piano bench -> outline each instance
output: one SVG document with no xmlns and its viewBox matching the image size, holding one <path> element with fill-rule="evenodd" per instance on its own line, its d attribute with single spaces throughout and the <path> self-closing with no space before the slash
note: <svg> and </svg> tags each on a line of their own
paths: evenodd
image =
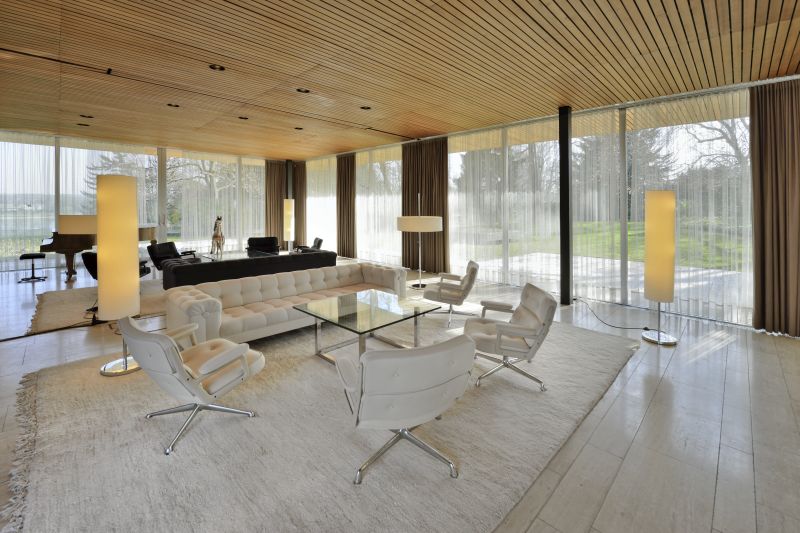
<svg viewBox="0 0 800 533">
<path fill-rule="evenodd" d="M 25 253 L 19 256 L 20 260 L 31 260 L 31 275 L 28 277 L 24 277 L 18 280 L 18 283 L 43 281 L 48 278 L 45 276 L 36 276 L 35 271 L 35 259 L 45 259 L 45 253 Z"/>
</svg>

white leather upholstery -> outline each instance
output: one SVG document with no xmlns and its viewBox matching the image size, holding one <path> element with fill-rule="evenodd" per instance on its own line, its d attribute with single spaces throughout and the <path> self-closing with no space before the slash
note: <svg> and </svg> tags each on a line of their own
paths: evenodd
<svg viewBox="0 0 800 533">
<path fill-rule="evenodd" d="M 475 283 L 479 266 L 475 261 L 469 261 L 467 266 L 465 275 L 461 277 L 451 275 L 443 274 L 440 282 L 427 285 L 422 296 L 426 299 L 434 301 L 457 306 L 462 304 L 471 291 Z M 459 278 L 457 283 L 445 281 L 445 279 Z"/>
<path fill-rule="evenodd" d="M 529 283 L 523 289 L 520 303 L 513 312 L 510 321 L 506 322 L 483 318 L 470 318 L 465 322 L 464 333 L 475 341 L 477 350 L 484 353 L 525 359 L 530 362 L 549 331 L 558 303 L 549 293 Z"/>
<path fill-rule="evenodd" d="M 293 309 L 293 305 L 373 288 L 396 293 L 401 297 L 405 296 L 406 270 L 367 263 L 359 263 L 205 283 L 194 286 L 177 287 L 167 290 L 167 327 L 172 328 L 187 324 L 198 324 L 197 339 L 202 340 L 224 337 L 236 342 L 248 341 L 314 324 L 314 318 Z"/>
<path fill-rule="evenodd" d="M 249 349 L 246 344 L 238 345 L 225 339 L 216 339 L 194 345 L 180 353 L 176 340 L 168 335 L 141 330 L 135 320 L 126 317 L 119 320 L 119 327 L 132 356 L 143 370 L 166 392 L 180 401 L 197 404 L 206 405 L 213 403 L 219 397 L 264 368 L 266 362 L 262 353 Z M 194 333 L 191 328 L 185 328 L 181 333 L 185 335 Z"/>
<path fill-rule="evenodd" d="M 475 344 L 467 337 L 463 335 L 433 346 L 409 349 L 367 350 L 358 361 L 345 357 L 337 357 L 336 365 L 355 416 L 355 425 L 362 428 L 393 429 L 410 428 L 431 420 L 448 409 L 464 392 L 473 363 Z"/>
</svg>

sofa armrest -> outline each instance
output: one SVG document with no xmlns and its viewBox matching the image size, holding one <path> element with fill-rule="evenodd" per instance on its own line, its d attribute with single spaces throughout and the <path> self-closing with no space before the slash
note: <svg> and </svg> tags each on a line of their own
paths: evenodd
<svg viewBox="0 0 800 533">
<path fill-rule="evenodd" d="M 406 294 L 406 280 L 407 270 L 401 267 L 392 267 L 368 263 L 360 263 L 361 268 L 364 281 L 373 284 L 388 288 L 400 298 L 405 298 Z"/>
<path fill-rule="evenodd" d="M 197 324 L 196 338 L 200 342 L 219 337 L 221 323 L 222 309 L 221 301 L 193 287 L 184 286 L 170 289 L 166 292 L 167 307 L 166 305 L 167 328 L 172 329 L 189 324 Z"/>
</svg>

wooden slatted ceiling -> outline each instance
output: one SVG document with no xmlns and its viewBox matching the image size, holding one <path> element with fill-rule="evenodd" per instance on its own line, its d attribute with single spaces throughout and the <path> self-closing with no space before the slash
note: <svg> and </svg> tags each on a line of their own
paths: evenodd
<svg viewBox="0 0 800 533">
<path fill-rule="evenodd" d="M 800 73 L 800 0 L 295 0 L 287 3 L 268 0 L 4 0 L 0 15 L 0 73 L 0 129 L 43 132 L 196 150 L 299 159 L 555 114 L 560 105 L 570 105 L 576 110 Z M 733 116 L 741 102 L 729 104 L 705 103 L 675 113 L 688 120 L 695 116 Z M 645 127 L 645 114 L 628 116 L 630 126 Z M 224 73 L 209 70 L 211 62 L 226 66 Z M 296 92 L 299 87 L 311 89 L 307 95 Z"/>
</svg>

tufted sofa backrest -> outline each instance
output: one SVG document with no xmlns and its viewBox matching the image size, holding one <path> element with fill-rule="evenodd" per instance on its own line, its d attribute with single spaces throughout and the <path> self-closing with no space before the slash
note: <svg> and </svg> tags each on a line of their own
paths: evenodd
<svg viewBox="0 0 800 533">
<path fill-rule="evenodd" d="M 292 296 L 325 289 L 329 289 L 363 283 L 364 277 L 361 264 L 349 264 L 321 268 L 225 280 L 214 282 L 203 283 L 195 286 L 198 290 L 220 300 L 223 308 L 228 308 Z"/>
</svg>

